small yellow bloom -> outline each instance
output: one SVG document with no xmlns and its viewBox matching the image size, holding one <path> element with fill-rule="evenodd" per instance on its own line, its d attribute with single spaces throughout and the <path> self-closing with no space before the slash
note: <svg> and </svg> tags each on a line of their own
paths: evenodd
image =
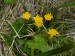
<svg viewBox="0 0 75 56">
<path fill-rule="evenodd" d="M 23 15 L 23 19 L 29 20 L 31 16 L 32 15 L 28 12 L 25 12 Z"/>
<path fill-rule="evenodd" d="M 35 17 L 34 16 L 34 21 L 37 22 L 42 22 L 43 20 L 43 18 L 38 15 Z"/>
<path fill-rule="evenodd" d="M 38 27 L 38 28 L 42 26 L 44 24 L 42 23 L 37 22 L 37 23 L 34 24 Z"/>
<path fill-rule="evenodd" d="M 37 15 L 37 16 L 33 18 L 35 22 L 35 24 L 37 27 L 41 27 L 43 24 L 43 18 Z"/>
<path fill-rule="evenodd" d="M 48 33 L 50 36 L 50 38 L 54 38 L 52 37 L 56 35 L 59 34 L 57 30 L 55 29 L 49 29 Z"/>
<path fill-rule="evenodd" d="M 45 20 L 46 20 L 50 21 L 53 17 L 54 16 L 50 13 L 49 15 L 49 13 L 44 16 Z"/>
</svg>

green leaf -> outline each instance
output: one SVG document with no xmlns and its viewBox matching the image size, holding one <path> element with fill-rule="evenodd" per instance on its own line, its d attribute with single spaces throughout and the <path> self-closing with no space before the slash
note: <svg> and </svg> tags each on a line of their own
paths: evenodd
<svg viewBox="0 0 75 56">
<path fill-rule="evenodd" d="M 28 47 L 31 48 L 37 49 L 43 52 L 45 52 L 49 50 L 49 47 L 45 39 L 42 35 L 43 34 L 37 34 L 35 37 L 34 35 L 34 39 L 27 42 Z"/>
<path fill-rule="evenodd" d="M 16 19 L 15 22 L 13 23 L 13 26 L 19 35 L 25 35 L 25 34 L 28 34 L 28 32 L 25 26 L 23 26 L 23 23 L 21 19 Z M 13 35 L 15 35 L 15 33 L 13 29 L 12 30 L 13 32 L 12 33 L 13 33 Z M 18 33 L 19 30 L 21 31 Z M 21 30 L 20 29 L 21 29 Z"/>
<path fill-rule="evenodd" d="M 11 5 L 15 4 L 18 0 L 5 0 L 3 1 L 9 5 Z"/>
<path fill-rule="evenodd" d="M 16 38 L 16 42 L 21 46 L 25 43 L 25 40 L 23 39 Z"/>
<path fill-rule="evenodd" d="M 30 20 L 25 20 L 24 18 L 24 20 L 26 24 L 32 24 L 33 22 L 32 18 L 28 19 Z"/>
<path fill-rule="evenodd" d="M 37 49 L 42 50 L 40 51 L 45 52 L 49 50 L 49 47 L 45 39 L 42 34 L 37 34 L 39 35 L 34 36 L 34 39 Z"/>
<path fill-rule="evenodd" d="M 35 44 L 33 40 L 29 40 L 28 39 L 27 44 L 29 48 L 34 48 L 35 50 Z"/>
<path fill-rule="evenodd" d="M 59 54 L 63 52 L 69 51 L 70 50 L 74 48 L 75 48 L 75 42 L 69 41 L 69 44 L 67 44 L 64 46 L 51 50 L 47 52 L 35 55 L 36 56 L 49 56 Z"/>
<path fill-rule="evenodd" d="M 13 38 L 7 35 L 3 34 L 2 35 L 6 43 L 10 46 L 12 42 L 13 39 L 11 39 Z"/>
</svg>

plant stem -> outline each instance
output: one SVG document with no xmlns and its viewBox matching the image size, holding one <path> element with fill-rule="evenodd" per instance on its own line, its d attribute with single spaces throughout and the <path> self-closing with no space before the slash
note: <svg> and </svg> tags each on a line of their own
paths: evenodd
<svg viewBox="0 0 75 56">
<path fill-rule="evenodd" d="M 31 48 L 31 56 L 34 56 L 34 50 L 35 49 Z"/>
</svg>

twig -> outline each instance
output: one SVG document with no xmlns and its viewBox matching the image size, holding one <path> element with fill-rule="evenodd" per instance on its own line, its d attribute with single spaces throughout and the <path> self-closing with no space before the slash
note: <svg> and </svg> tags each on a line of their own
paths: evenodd
<svg viewBox="0 0 75 56">
<path fill-rule="evenodd" d="M 20 38 L 22 38 L 26 37 L 33 36 L 36 34 L 34 33 L 30 33 L 32 34 L 25 35 Z"/>
</svg>

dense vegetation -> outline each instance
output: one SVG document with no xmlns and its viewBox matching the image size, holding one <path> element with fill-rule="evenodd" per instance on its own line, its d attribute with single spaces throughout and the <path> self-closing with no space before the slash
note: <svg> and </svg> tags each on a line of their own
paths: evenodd
<svg viewBox="0 0 75 56">
<path fill-rule="evenodd" d="M 46 0 L 0 0 L 0 56 L 75 56 L 75 0 Z"/>
</svg>

